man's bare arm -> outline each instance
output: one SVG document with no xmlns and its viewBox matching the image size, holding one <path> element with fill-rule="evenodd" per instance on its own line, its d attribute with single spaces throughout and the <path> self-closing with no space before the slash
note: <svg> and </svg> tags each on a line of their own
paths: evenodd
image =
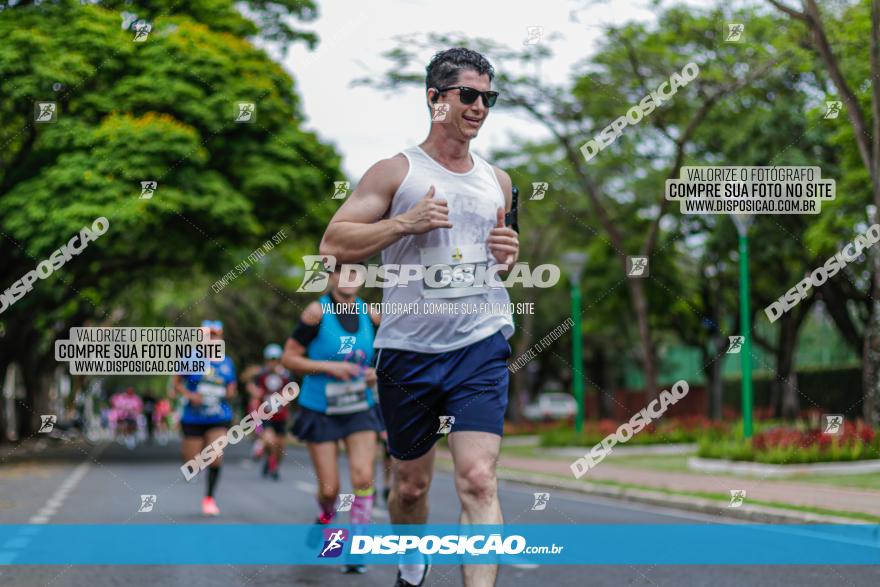
<svg viewBox="0 0 880 587">
<path fill-rule="evenodd" d="M 351 263 L 367 259 L 406 235 L 423 233 L 436 228 L 451 228 L 448 218 L 448 205 L 445 200 L 435 199 L 433 186 L 421 201 L 406 212 L 392 218 L 382 219 L 390 206 L 392 198 L 405 177 L 408 169 L 408 162 L 402 154 L 377 163 L 367 171 L 358 186 L 333 217 L 321 241 L 320 254 L 334 256 L 339 263 Z"/>
<path fill-rule="evenodd" d="M 492 229 L 487 242 L 493 255 L 499 263 L 506 265 L 505 272 L 510 270 L 518 260 L 519 250 L 518 234 L 511 228 L 505 226 L 504 216 L 506 211 L 510 211 L 512 204 L 512 182 L 508 174 L 502 170 L 493 166 L 493 170 L 497 177 L 505 199 L 505 207 L 496 209 L 496 227 Z"/>
</svg>

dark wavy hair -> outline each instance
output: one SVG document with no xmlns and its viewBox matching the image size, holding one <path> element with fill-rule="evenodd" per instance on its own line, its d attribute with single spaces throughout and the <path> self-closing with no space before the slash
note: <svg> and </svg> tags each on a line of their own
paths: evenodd
<svg viewBox="0 0 880 587">
<path fill-rule="evenodd" d="M 457 81 L 459 73 L 463 70 L 473 70 L 480 74 L 485 74 L 489 76 L 490 82 L 494 77 L 494 68 L 486 58 L 478 52 L 465 48 L 458 47 L 449 49 L 436 53 L 426 67 L 426 89 L 446 87 L 453 84 Z"/>
</svg>

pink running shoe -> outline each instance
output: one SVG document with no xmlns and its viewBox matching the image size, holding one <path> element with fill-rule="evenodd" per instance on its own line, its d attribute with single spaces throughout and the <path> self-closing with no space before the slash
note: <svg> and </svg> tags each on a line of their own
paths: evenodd
<svg viewBox="0 0 880 587">
<path fill-rule="evenodd" d="M 217 516 L 221 513 L 213 497 L 209 497 L 205 496 L 202 501 L 202 514 L 206 516 Z"/>
</svg>

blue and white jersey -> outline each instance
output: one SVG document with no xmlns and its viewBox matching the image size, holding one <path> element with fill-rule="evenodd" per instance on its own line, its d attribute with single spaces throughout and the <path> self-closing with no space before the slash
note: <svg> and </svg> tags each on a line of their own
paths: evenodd
<svg viewBox="0 0 880 587">
<path fill-rule="evenodd" d="M 226 399 L 226 392 L 228 384 L 236 381 L 236 370 L 232 360 L 227 356 L 221 361 L 211 362 L 205 374 L 186 375 L 182 376 L 187 390 L 191 392 L 197 392 L 201 397 L 201 406 L 196 406 L 186 403 L 180 423 L 193 424 L 207 424 L 225 422 L 232 420 L 232 410 Z"/>
</svg>

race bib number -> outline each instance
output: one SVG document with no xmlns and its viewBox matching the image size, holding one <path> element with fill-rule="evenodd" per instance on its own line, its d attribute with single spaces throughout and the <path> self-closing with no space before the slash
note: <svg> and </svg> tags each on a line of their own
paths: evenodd
<svg viewBox="0 0 880 587">
<path fill-rule="evenodd" d="M 484 294 L 487 290 L 485 284 L 475 285 L 477 272 L 482 272 L 484 276 L 488 263 L 485 244 L 466 245 L 422 248 L 420 252 L 421 262 L 426 268 L 426 274 L 423 280 L 423 294 L 426 299 L 449 298 L 457 298 L 467 296 Z M 445 265 L 443 269 L 427 270 L 436 265 Z"/>
<path fill-rule="evenodd" d="M 215 382 L 202 380 L 198 385 L 196 391 L 202 396 L 202 405 L 206 413 L 217 413 L 222 412 L 221 402 L 225 399 L 226 393 L 226 386 Z"/>
<path fill-rule="evenodd" d="M 347 414 L 368 410 L 369 406 L 367 394 L 368 390 L 365 379 L 355 380 L 356 381 L 327 383 L 326 388 L 327 408 L 326 412 L 328 415 L 339 414 Z"/>
</svg>

